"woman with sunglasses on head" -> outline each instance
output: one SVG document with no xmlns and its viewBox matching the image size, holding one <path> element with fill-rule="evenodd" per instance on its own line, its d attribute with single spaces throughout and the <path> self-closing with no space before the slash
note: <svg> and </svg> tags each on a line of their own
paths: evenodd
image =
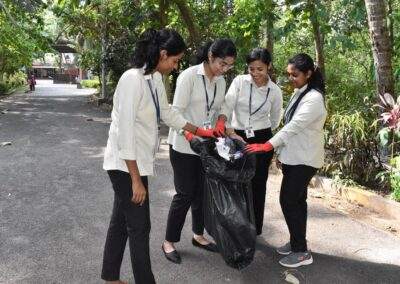
<svg viewBox="0 0 400 284">
<path fill-rule="evenodd" d="M 212 129 L 224 98 L 226 89 L 226 85 L 223 74 L 233 67 L 236 56 L 236 49 L 234 43 L 229 39 L 218 39 L 213 42 L 209 42 L 199 49 L 197 56 L 198 65 L 190 67 L 182 72 L 178 78 L 172 107 L 181 113 L 185 119 L 192 123 L 201 125 L 206 129 Z M 189 207 L 192 213 L 192 229 L 193 233 L 192 244 L 197 247 L 214 252 L 218 251 L 216 245 L 205 238 L 203 234 L 204 230 L 203 197 L 203 172 L 199 156 L 191 150 L 189 143 L 185 137 L 172 128 L 169 133 L 168 142 L 170 146 L 170 159 L 174 172 L 174 182 L 176 193 L 173 198 L 168 216 L 165 240 L 162 245 L 162 249 L 167 259 L 175 263 L 181 263 L 181 258 L 175 247 L 175 243 L 180 241 L 181 233 Z"/>
<path fill-rule="evenodd" d="M 263 144 L 253 144 L 246 147 L 246 152 L 270 152 L 275 148 L 278 154 L 278 164 L 282 169 L 283 177 L 280 194 L 280 203 L 290 234 L 290 241 L 276 250 L 278 254 L 287 255 L 278 262 L 285 267 L 295 267 L 312 264 L 313 260 L 312 256 L 307 247 L 306 236 L 307 210 L 307 190 L 309 183 L 319 168 L 323 167 L 324 159 L 324 134 L 323 129 L 327 114 L 324 100 L 325 86 L 323 78 L 319 68 L 315 67 L 312 58 L 306 54 L 298 54 L 289 60 L 287 70 L 289 79 L 295 90 L 284 113 L 284 127 L 267 142 Z"/>
<path fill-rule="evenodd" d="M 137 43 L 134 53 L 133 68 L 126 71 L 121 77 L 117 85 L 113 99 L 113 109 L 111 115 L 112 120 L 105 152 L 103 168 L 107 171 L 114 189 L 114 204 L 105 244 L 101 277 L 108 283 L 125 283 L 119 279 L 120 270 L 127 239 L 129 243 L 131 261 L 135 282 L 139 284 L 150 284 L 155 282 L 150 263 L 149 248 L 150 218 L 147 176 L 153 175 L 154 159 L 158 146 L 158 134 L 159 124 L 161 119 L 170 126 L 179 129 L 183 129 L 199 136 L 213 137 L 213 131 L 197 127 L 190 123 L 168 105 L 166 94 L 161 74 L 167 74 L 177 67 L 186 47 L 182 38 L 176 31 L 168 29 L 156 30 L 150 29 L 143 33 Z"/>
<path fill-rule="evenodd" d="M 272 136 L 272 129 L 277 128 L 281 120 L 282 104 L 282 91 L 269 77 L 268 72 L 271 67 L 271 56 L 267 49 L 261 48 L 254 48 L 248 55 L 246 59 L 249 74 L 237 76 L 233 81 L 226 95 L 224 103 L 216 126 L 222 131 L 225 126 L 225 122 L 229 120 L 230 124 L 225 133 L 232 138 L 236 138 L 241 139 L 248 143 L 266 143 Z M 262 233 L 266 191 L 266 185 L 268 177 L 268 169 L 273 155 L 273 151 L 257 155 L 256 164 L 256 173 L 252 180 L 252 191 L 256 230 L 257 236 Z"/>
</svg>

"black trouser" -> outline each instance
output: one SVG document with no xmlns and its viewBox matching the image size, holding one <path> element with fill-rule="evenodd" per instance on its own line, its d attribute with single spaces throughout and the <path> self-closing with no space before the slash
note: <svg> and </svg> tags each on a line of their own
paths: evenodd
<svg viewBox="0 0 400 284">
<path fill-rule="evenodd" d="M 112 214 L 104 250 L 102 273 L 101 278 L 107 281 L 114 281 L 119 280 L 120 274 L 120 269 L 127 240 L 129 237 L 129 244 L 132 268 L 136 284 L 147 284 L 156 283 L 152 272 L 149 251 L 150 216 L 149 205 L 149 199 L 148 194 L 145 201 L 141 206 L 132 202 L 132 183 L 130 175 L 124 171 L 113 170 L 108 172 L 114 191 L 114 202 Z M 147 177 L 141 177 L 143 184 L 147 190 L 148 184 Z"/>
<path fill-rule="evenodd" d="M 257 154 L 256 159 L 256 171 L 255 175 L 252 180 L 253 207 L 254 207 L 255 222 L 257 235 L 261 235 L 263 226 L 266 190 L 266 185 L 268 177 L 268 172 L 269 168 L 273 155 L 273 151 L 266 153 L 261 153 Z M 272 136 L 271 128 L 253 131 L 255 135 L 253 138 L 246 138 L 245 132 L 242 130 L 234 130 L 239 135 L 248 143 L 264 143 L 268 141 Z"/>
<path fill-rule="evenodd" d="M 199 156 L 195 155 L 181 153 L 173 150 L 171 145 L 170 148 L 170 159 L 174 173 L 174 182 L 176 193 L 173 198 L 168 216 L 166 234 L 165 239 L 170 242 L 176 242 L 180 241 L 181 233 L 189 208 L 191 208 L 192 216 L 192 229 L 195 235 L 202 235 L 204 231 L 203 197 L 204 179 L 204 174 Z"/>
<path fill-rule="evenodd" d="M 282 210 L 284 216 L 289 230 L 291 249 L 294 252 L 306 252 L 307 250 L 306 236 L 307 214 L 307 189 L 310 181 L 317 171 L 317 169 L 306 165 L 290 165 L 282 164 L 283 179 L 282 180 L 280 195 L 280 202 Z"/>
</svg>

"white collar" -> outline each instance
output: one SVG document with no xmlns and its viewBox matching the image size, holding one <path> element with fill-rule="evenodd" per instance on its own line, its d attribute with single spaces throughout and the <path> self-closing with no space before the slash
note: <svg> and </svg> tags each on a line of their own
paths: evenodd
<svg viewBox="0 0 400 284">
<path fill-rule="evenodd" d="M 197 74 L 203 76 L 207 77 L 208 78 L 206 75 L 204 66 L 205 62 L 203 62 L 197 65 Z M 213 77 L 213 81 L 215 81 L 215 82 L 221 79 L 223 79 L 223 76 L 215 76 L 217 77 Z"/>
<path fill-rule="evenodd" d="M 250 74 L 246 74 L 244 77 L 244 80 L 249 82 L 253 84 L 256 88 L 261 89 L 271 88 L 272 86 L 271 87 L 272 82 L 270 77 L 268 74 L 268 80 L 267 84 L 260 87 L 257 86 L 252 77 Z"/>
<path fill-rule="evenodd" d="M 294 90 L 296 94 L 301 93 L 307 89 L 308 85 L 309 84 L 305 84 L 304 86 L 299 89 L 296 89 Z"/>
</svg>

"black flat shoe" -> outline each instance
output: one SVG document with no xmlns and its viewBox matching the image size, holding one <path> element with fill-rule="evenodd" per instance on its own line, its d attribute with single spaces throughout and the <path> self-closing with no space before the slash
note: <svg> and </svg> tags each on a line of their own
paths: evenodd
<svg viewBox="0 0 400 284">
<path fill-rule="evenodd" d="M 196 240 L 193 237 L 192 242 L 193 246 L 203 249 L 204 249 L 211 252 L 218 252 L 218 249 L 216 244 L 212 243 L 210 243 L 206 245 L 204 245 L 200 243 Z"/>
<path fill-rule="evenodd" d="M 168 260 L 174 263 L 179 264 L 181 263 L 181 258 L 178 252 L 175 250 L 169 253 L 166 253 L 162 244 L 162 250 L 167 260 Z"/>
</svg>

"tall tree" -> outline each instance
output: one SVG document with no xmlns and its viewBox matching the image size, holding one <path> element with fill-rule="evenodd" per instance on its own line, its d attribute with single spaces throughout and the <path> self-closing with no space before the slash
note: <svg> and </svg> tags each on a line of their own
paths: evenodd
<svg viewBox="0 0 400 284">
<path fill-rule="evenodd" d="M 369 31 L 372 45 L 372 49 L 374 61 L 376 78 L 377 90 L 379 94 L 389 93 L 393 95 L 394 89 L 394 84 L 392 68 L 392 56 L 391 52 L 392 48 L 387 24 L 386 11 L 386 5 L 385 1 L 379 0 L 365 0 L 365 2 L 368 18 Z"/>
<path fill-rule="evenodd" d="M 307 0 L 307 5 L 310 15 L 310 22 L 311 22 L 314 39 L 315 50 L 316 56 L 316 62 L 322 73 L 325 78 L 325 69 L 324 46 L 324 37 L 321 31 L 320 21 L 319 19 L 318 12 L 318 8 L 315 6 L 317 5 L 314 0 Z"/>
<path fill-rule="evenodd" d="M 196 47 L 201 40 L 200 35 L 200 33 L 193 16 L 193 13 L 187 1 L 181 0 L 173 0 L 174 4 L 175 3 L 179 10 L 182 18 L 187 27 L 189 34 L 190 44 Z"/>
</svg>

